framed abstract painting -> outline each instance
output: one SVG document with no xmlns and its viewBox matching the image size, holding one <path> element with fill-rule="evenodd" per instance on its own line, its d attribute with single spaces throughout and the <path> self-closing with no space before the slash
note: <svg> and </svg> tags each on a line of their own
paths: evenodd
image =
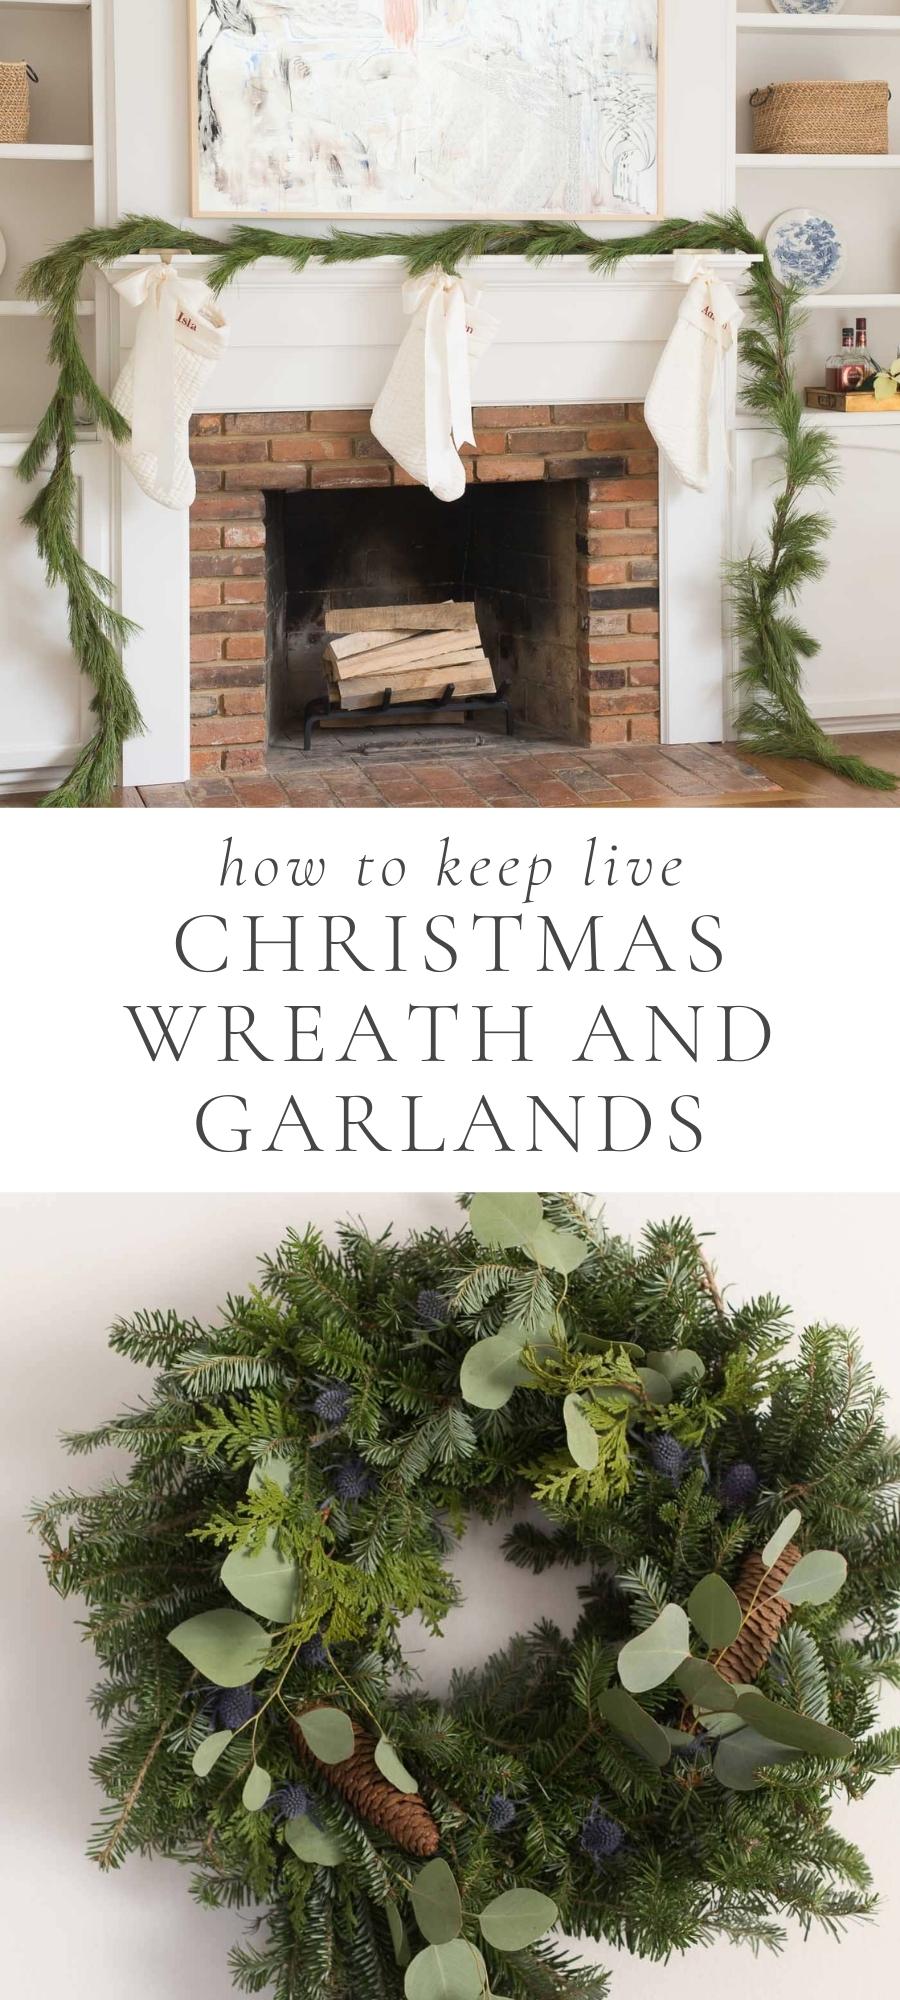
<svg viewBox="0 0 900 2000">
<path fill-rule="evenodd" d="M 657 218 L 661 211 L 660 129 L 662 0 L 402 0 L 193 0 L 191 37 L 195 115 L 193 212 L 196 217 L 421 220 Z"/>
</svg>

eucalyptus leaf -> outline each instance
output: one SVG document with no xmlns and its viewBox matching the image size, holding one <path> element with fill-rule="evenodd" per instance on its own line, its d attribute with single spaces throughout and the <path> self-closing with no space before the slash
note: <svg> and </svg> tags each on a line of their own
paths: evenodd
<svg viewBox="0 0 900 2000">
<path fill-rule="evenodd" d="M 447 1862 L 439 1857 L 425 1865 L 415 1876 L 410 1889 L 410 1897 L 417 1925 L 429 1944 L 440 1947 L 458 1938 L 462 1928 L 462 1907 L 460 1893 L 454 1876 Z"/>
<path fill-rule="evenodd" d="M 489 1248 L 516 1248 L 525 1247 L 543 1222 L 543 1206 L 538 1194 L 480 1194 L 473 1199 L 469 1211 L 469 1227 L 479 1242 Z"/>
<path fill-rule="evenodd" d="M 801 1754 L 823 1759 L 839 1759 L 852 1755 L 854 1746 L 851 1738 L 840 1731 L 770 1700 L 755 1689 L 738 1695 L 737 1709 L 740 1716 L 768 1742 L 789 1747 Z"/>
<path fill-rule="evenodd" d="M 638 1367 L 635 1372 L 648 1399 L 656 1405 L 665 1405 L 672 1401 L 673 1395 L 672 1386 L 666 1376 L 656 1369 L 648 1367 Z"/>
<path fill-rule="evenodd" d="M 704 1577 L 695 1587 L 687 1601 L 687 1611 L 693 1625 L 710 1650 L 723 1651 L 730 1646 L 742 1627 L 744 1615 L 740 1602 L 724 1578 L 714 1572 Z"/>
<path fill-rule="evenodd" d="M 252 1681 L 265 1665 L 271 1644 L 270 1636 L 258 1623 L 244 1612 L 223 1608 L 195 1616 L 182 1623 L 168 1635 L 169 1643 L 178 1651 L 208 1680 L 217 1686 L 230 1688 L 245 1685 Z"/>
<path fill-rule="evenodd" d="M 654 1623 L 625 1644 L 618 1656 L 618 1671 L 624 1687 L 633 1694 L 649 1691 L 668 1679 L 690 1654 L 690 1630 L 687 1615 L 679 1605 L 669 1604 L 659 1615 Z"/>
<path fill-rule="evenodd" d="M 460 1387 L 463 1400 L 480 1409 L 495 1411 L 506 1406 L 517 1387 L 530 1379 L 521 1361 L 524 1339 L 516 1329 L 510 1329 L 476 1343 L 465 1356 L 460 1373 Z"/>
<path fill-rule="evenodd" d="M 385 1911 L 397 1966 L 402 1970 L 410 1963 L 411 1952 L 405 1925 L 395 1902 L 389 1899 L 385 1906 Z"/>
<path fill-rule="evenodd" d="M 596 1712 L 614 1728 L 618 1734 L 650 1762 L 660 1769 L 668 1761 L 669 1747 L 666 1733 L 637 1701 L 622 1688 L 613 1687 L 603 1691 L 595 1699 Z"/>
<path fill-rule="evenodd" d="M 345 1851 L 339 1840 L 323 1829 L 316 1826 L 307 1815 L 288 1821 L 284 1829 L 286 1843 L 300 1860 L 314 1866 L 336 1867 L 346 1858 Z"/>
<path fill-rule="evenodd" d="M 277 1548 L 274 1531 L 269 1530 L 262 1547 L 255 1551 L 245 1547 L 232 1549 L 220 1572 L 223 1585 L 237 1601 L 250 1610 L 278 1625 L 289 1624 L 294 1612 L 299 1580 L 296 1563 Z"/>
<path fill-rule="evenodd" d="M 479 1917 L 480 1928 L 487 1943 L 495 1950 L 506 1953 L 526 1950 L 545 1936 L 557 1921 L 559 1913 L 556 1904 L 549 1898 L 532 1889 L 514 1888 L 493 1899 Z"/>
<path fill-rule="evenodd" d="M 731 1712 L 702 1712 L 702 1726 L 707 1735 L 718 1738 L 722 1738 L 747 1727 L 735 1710 Z"/>
<path fill-rule="evenodd" d="M 406 1769 L 394 1748 L 387 1738 L 383 1736 L 375 1747 L 375 1761 L 379 1769 L 388 1782 L 401 1792 L 407 1794 L 416 1794 L 419 1788 L 417 1780 Z"/>
<path fill-rule="evenodd" d="M 583 1265 L 590 1253 L 589 1246 L 578 1237 L 543 1221 L 531 1236 L 525 1246 L 528 1252 L 542 1267 L 568 1276 Z"/>
<path fill-rule="evenodd" d="M 247 1811 L 253 1813 L 260 1811 L 265 1805 L 272 1792 L 272 1781 L 269 1773 L 260 1765 L 254 1764 L 247 1778 L 242 1795 L 242 1803 Z"/>
<path fill-rule="evenodd" d="M 666 1378 L 675 1391 L 687 1383 L 701 1381 L 706 1373 L 706 1364 L 696 1351 L 689 1349 L 671 1349 L 662 1351 L 655 1351 L 647 1353 L 647 1364 Z"/>
<path fill-rule="evenodd" d="M 691 1658 L 678 1669 L 674 1677 L 677 1685 L 688 1701 L 698 1709 L 707 1709 L 714 1712 L 729 1711 L 736 1706 L 736 1691 L 715 1669 L 711 1663 Z"/>
<path fill-rule="evenodd" d="M 750 1792 L 759 1788 L 758 1771 L 765 1767 L 798 1761 L 799 1752 L 773 1743 L 762 1736 L 754 1728 L 744 1727 L 720 1741 L 712 1767 L 716 1778 L 725 1789 L 741 1792 Z"/>
<path fill-rule="evenodd" d="M 465 1940 L 458 1938 L 443 1945 L 430 1945 L 413 1959 L 407 1968 L 404 1983 L 405 2000 L 483 2000 L 485 1985 L 480 1957 Z"/>
<path fill-rule="evenodd" d="M 201 1778 L 208 1775 L 224 1752 L 231 1740 L 234 1732 L 230 1730 L 221 1730 L 207 1736 L 199 1746 L 192 1759 L 192 1767 L 195 1774 Z"/>
<path fill-rule="evenodd" d="M 598 1436 L 585 1414 L 583 1399 L 574 1393 L 565 1398 L 563 1410 L 569 1452 L 576 1465 L 588 1472 L 595 1470 L 599 1462 L 600 1449 Z"/>
<path fill-rule="evenodd" d="M 296 1719 L 309 1749 L 320 1762 L 327 1765 L 335 1765 L 345 1761 L 353 1754 L 355 1743 L 354 1731 L 350 1718 L 345 1712 L 329 1707 L 307 1710 Z"/>
<path fill-rule="evenodd" d="M 794 1566 L 777 1593 L 777 1597 L 791 1605 L 804 1604 L 822 1605 L 832 1600 L 841 1590 L 847 1578 L 847 1563 L 843 1555 L 835 1551 L 815 1550 L 800 1558 Z"/>
<path fill-rule="evenodd" d="M 799 1510 L 794 1509 L 786 1517 L 767 1542 L 762 1552 L 762 1561 L 765 1568 L 769 1569 L 776 1563 L 793 1538 L 802 1522 L 802 1516 Z"/>
<path fill-rule="evenodd" d="M 272 1452 L 259 1460 L 254 1466 L 248 1482 L 248 1493 L 258 1494 L 263 1491 L 267 1482 L 275 1484 L 284 1493 L 288 1493 L 292 1474 L 291 1460 L 284 1453 Z"/>
</svg>

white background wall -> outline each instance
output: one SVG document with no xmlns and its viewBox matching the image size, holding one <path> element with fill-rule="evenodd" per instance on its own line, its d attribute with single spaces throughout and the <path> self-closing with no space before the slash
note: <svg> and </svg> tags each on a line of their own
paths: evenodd
<svg viewBox="0 0 900 2000">
<path fill-rule="evenodd" d="M 219 2000 L 229 1991 L 225 1957 L 241 1920 L 197 1911 L 175 1866 L 131 1860 L 121 1874 L 105 1879 L 83 1859 L 84 1835 L 98 1802 L 85 1767 L 97 1733 L 85 1704 L 93 1665 L 76 1632 L 76 1608 L 53 1597 L 21 1520 L 29 1501 L 81 1476 L 100 1479 L 102 1464 L 68 1466 L 55 1439 L 60 1429 L 91 1425 L 140 1393 L 144 1375 L 108 1352 L 104 1331 L 115 1316 L 143 1305 L 170 1305 L 212 1320 L 224 1295 L 253 1281 L 256 1255 L 274 1247 L 286 1225 L 313 1220 L 329 1232 L 342 1212 L 359 1212 L 373 1229 L 453 1222 L 449 1199 L 384 1195 L 341 1205 L 332 1198 L 6 1198 L 0 1202 L 0 1310 L 6 1333 L 3 1433 L 0 1444 L 5 1632 L 0 1710 L 4 1727 L 0 1897 L 10 1993 L 20 2000 L 65 1993 L 70 2000 Z M 772 1288 L 794 1302 L 797 1320 L 824 1317 L 859 1326 L 869 1357 L 900 1403 L 900 1369 L 892 1247 L 900 1222 L 897 1199 L 711 1196 L 679 1204 L 715 1235 L 713 1254 L 737 1295 Z M 900 1890 L 892 1864 L 900 1787 L 882 1783 L 864 1803 L 839 1815 L 872 1862 L 885 1900 L 880 1926 L 856 1927 L 841 1948 L 821 1937 L 759 1964 L 748 1951 L 725 1948 L 656 1968 L 600 1952 L 614 1970 L 613 2000 L 691 2000 L 728 1989 L 730 2000 L 752 2000 L 763 1986 L 770 2000 L 793 2000 L 802 1980 L 823 2000 L 842 2000 L 848 1988 L 890 1991 L 900 1942 Z M 443 1680 L 450 1660 L 478 1658 L 508 1630 L 526 1626 L 544 1610 L 565 1617 L 572 1585 L 499 1572 L 482 1531 L 466 1543 L 459 1565 L 468 1609 L 455 1615 L 435 1682 Z M 615 1197 L 606 1211 L 612 1225 L 631 1231 L 647 1216 L 672 1213 L 672 1197 Z"/>
</svg>

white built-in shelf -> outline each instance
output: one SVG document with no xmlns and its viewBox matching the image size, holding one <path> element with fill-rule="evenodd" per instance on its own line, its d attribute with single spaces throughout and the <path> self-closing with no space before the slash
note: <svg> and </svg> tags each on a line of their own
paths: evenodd
<svg viewBox="0 0 900 2000">
<path fill-rule="evenodd" d="M 78 8 L 82 11 L 88 11 L 93 0 L 0 0 L 0 10 L 7 7 L 21 11 L 24 7 L 31 8 Z"/>
<path fill-rule="evenodd" d="M 803 300 L 803 310 L 869 310 L 891 310 L 900 311 L 900 293 L 843 294 L 834 292 L 806 295 Z"/>
<path fill-rule="evenodd" d="M 833 431 L 850 430 L 854 431 L 893 428 L 900 442 L 900 413 L 883 413 L 870 411 L 865 414 L 837 412 L 823 412 L 805 409 L 803 415 L 803 423 Z M 751 430 L 760 431 L 768 428 L 765 419 L 750 410 L 738 409 L 735 416 L 735 428 L 740 431 Z"/>
<path fill-rule="evenodd" d="M 93 147 L 88 144 L 51 144 L 26 142 L 21 144 L 0 143 L 0 160 L 42 162 L 90 162 L 93 158 Z"/>
<path fill-rule="evenodd" d="M 24 300 L 10 300 L 0 299 L 0 317 L 28 318 L 42 316 L 46 309 L 36 302 Z M 94 317 L 96 309 L 94 303 L 90 301 L 80 301 L 75 309 L 78 317 Z"/>
<path fill-rule="evenodd" d="M 831 16 L 774 15 L 755 12 L 739 11 L 737 15 L 738 31 L 783 34 L 799 33 L 804 34 L 883 34 L 900 33 L 900 15 L 872 13 Z"/>
<path fill-rule="evenodd" d="M 863 155 L 817 154 L 799 154 L 753 152 L 736 154 L 738 169 L 773 171 L 791 169 L 880 171 L 900 168 L 900 154 L 867 154 Z"/>
</svg>

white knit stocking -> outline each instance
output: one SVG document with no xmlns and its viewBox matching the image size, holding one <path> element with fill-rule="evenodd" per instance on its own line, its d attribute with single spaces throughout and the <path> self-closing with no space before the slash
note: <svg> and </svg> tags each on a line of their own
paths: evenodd
<svg viewBox="0 0 900 2000">
<path fill-rule="evenodd" d="M 113 392 L 112 402 L 132 427 L 132 439 L 117 448 L 143 491 L 161 504 L 176 510 L 191 506 L 197 489 L 189 449 L 189 419 L 198 403 L 204 385 L 228 343 L 228 328 L 212 294 L 205 285 L 182 280 L 172 267 L 164 265 L 124 281 L 116 288 L 132 303 L 141 304 L 136 340 Z"/>
<path fill-rule="evenodd" d="M 425 280 L 411 280 L 404 288 L 404 308 L 414 316 L 371 418 L 372 433 L 408 473 L 444 501 L 458 500 L 466 489 L 466 473 L 458 448 L 474 441 L 471 395 L 471 368 L 493 341 L 500 324 L 467 295 L 462 281 L 435 270 Z"/>
<path fill-rule="evenodd" d="M 691 260 L 692 281 L 648 393 L 643 415 L 662 453 L 687 485 L 702 492 L 708 489 L 712 475 L 713 447 L 713 413 L 721 385 L 724 353 L 733 345 L 743 314 L 731 289 L 698 266 L 701 260 Z"/>
</svg>

